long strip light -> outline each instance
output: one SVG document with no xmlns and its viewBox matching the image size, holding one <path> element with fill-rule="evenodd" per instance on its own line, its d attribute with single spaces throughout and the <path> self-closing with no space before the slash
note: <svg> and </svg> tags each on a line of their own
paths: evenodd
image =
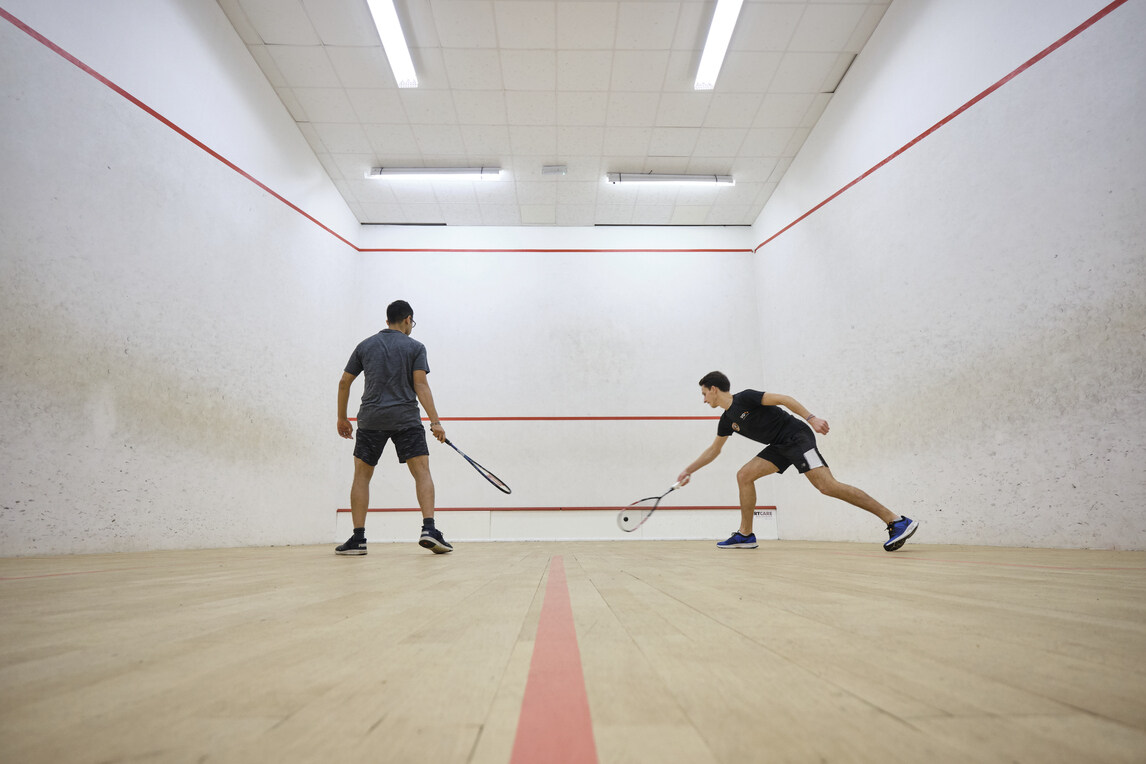
<svg viewBox="0 0 1146 764">
<path fill-rule="evenodd" d="M 734 178 L 728 175 L 669 174 L 639 173 L 607 173 L 606 178 L 611 183 L 659 183 L 682 184 L 734 185 Z"/>
<path fill-rule="evenodd" d="M 497 180 L 502 169 L 493 167 L 374 167 L 366 175 L 367 179 L 384 180 L 488 180 Z"/>
<path fill-rule="evenodd" d="M 406 41 L 404 37 L 393 0 L 367 0 L 368 6 L 399 88 L 418 88 L 418 81 Z"/>
<path fill-rule="evenodd" d="M 699 65 L 694 86 L 694 90 L 710 90 L 714 88 L 726 54 L 730 39 L 738 19 L 743 0 L 718 0 Z"/>
</svg>

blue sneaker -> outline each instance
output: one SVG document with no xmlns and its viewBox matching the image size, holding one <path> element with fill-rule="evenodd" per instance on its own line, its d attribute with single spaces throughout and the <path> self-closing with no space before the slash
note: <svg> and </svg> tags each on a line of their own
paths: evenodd
<svg viewBox="0 0 1146 764">
<path fill-rule="evenodd" d="M 883 544 L 885 550 L 890 552 L 898 550 L 917 530 L 919 523 L 906 516 L 903 516 L 898 520 L 888 524 L 887 529 L 889 533 L 889 540 Z"/>
<path fill-rule="evenodd" d="M 745 536 L 738 531 L 733 533 L 731 537 L 725 541 L 717 542 L 718 548 L 741 548 L 748 549 L 757 548 L 758 544 L 754 533 Z"/>
<path fill-rule="evenodd" d="M 443 554 L 453 551 L 452 545 L 447 542 L 440 531 L 436 529 L 428 529 L 423 526 L 419 541 L 419 545 L 432 551 L 436 554 Z"/>
</svg>

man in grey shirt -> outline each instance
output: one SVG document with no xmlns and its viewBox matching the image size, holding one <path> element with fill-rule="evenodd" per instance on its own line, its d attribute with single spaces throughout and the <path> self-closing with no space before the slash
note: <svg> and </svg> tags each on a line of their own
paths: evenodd
<svg viewBox="0 0 1146 764">
<path fill-rule="evenodd" d="M 434 486 L 429 467 L 429 454 L 418 405 L 420 401 L 430 420 L 432 434 L 441 442 L 445 441 L 445 432 L 440 422 L 426 376 L 429 371 L 425 345 L 409 337 L 415 325 L 412 307 L 402 299 L 387 306 L 387 328 L 360 343 L 352 353 L 339 383 L 337 431 L 341 437 L 351 439 L 354 430 L 347 416 L 350 387 L 359 374 L 365 371 L 365 387 L 358 415 L 358 427 L 354 456 L 354 475 L 351 492 L 351 508 L 354 530 L 350 539 L 335 550 L 338 555 L 365 555 L 367 551 L 365 528 L 370 481 L 386 443 L 393 439 L 399 462 L 406 464 L 415 480 L 417 497 L 424 520 L 419 545 L 439 554 L 452 551 L 452 547 L 434 525 Z"/>
</svg>

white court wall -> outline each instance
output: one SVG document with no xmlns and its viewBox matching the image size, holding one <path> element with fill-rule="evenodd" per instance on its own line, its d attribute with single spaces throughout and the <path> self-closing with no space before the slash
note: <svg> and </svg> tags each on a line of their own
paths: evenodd
<svg viewBox="0 0 1146 764">
<path fill-rule="evenodd" d="M 0 555 L 305 543 L 331 538 L 330 496 L 342 487 L 341 463 L 329 443 L 343 343 L 359 305 L 353 292 L 354 250 L 63 58 L 6 22 L 0 22 L 0 232 L 0 344 L 3 372 L 0 382 Z M 163 3 L 174 20 L 141 36 L 131 20 L 141 4 L 78 4 L 104 7 L 101 24 L 83 24 L 84 38 L 108 35 L 121 43 L 114 60 L 133 73 L 158 69 L 157 61 L 202 74 L 201 89 L 250 86 L 238 73 L 211 68 L 246 53 L 234 33 L 219 34 L 221 13 L 214 3 Z M 178 125 L 206 106 L 194 98 L 169 115 Z M 161 78 L 134 88 L 146 104 L 164 88 Z M 140 38 L 165 40 L 163 56 L 147 50 L 130 49 Z M 312 178 L 280 188 L 304 196 Z M 39 31 L 50 38 L 73 25 L 61 22 Z M 290 120 L 280 104 L 262 118 Z M 104 60 L 94 51 L 88 64 L 99 70 Z M 161 3 L 145 4 L 153 21 Z"/>
<path fill-rule="evenodd" d="M 1146 53 L 1139 34 L 1146 26 L 1146 2 L 1131 0 L 763 248 L 758 259 L 765 386 L 795 395 L 833 425 L 820 444 L 837 477 L 865 489 L 890 507 L 922 520 L 921 542 L 1065 547 L 1146 548 L 1146 486 L 1141 465 L 1146 451 L 1146 132 Z M 773 198 L 757 230 L 766 239 L 784 219 L 764 219 L 833 193 L 828 172 L 848 145 L 854 156 L 840 186 L 911 138 L 898 133 L 890 145 L 855 139 L 879 131 L 892 115 L 925 129 L 976 95 L 957 88 L 923 115 L 910 105 L 926 84 L 941 82 L 935 51 L 951 50 L 950 34 L 977 31 L 974 58 L 991 63 L 970 89 L 984 88 L 1088 18 L 1088 3 L 1054 4 L 1033 15 L 1027 3 L 979 3 L 896 0 Z M 763 491 L 785 510 L 779 516 L 780 538 L 871 541 L 881 530 L 871 516 L 819 495 L 801 480 L 788 474 Z M 798 328 L 773 328 L 772 316 L 811 314 Z M 1020 31 L 1020 20 L 1042 30 L 1036 42 Z M 901 81 L 893 88 L 886 79 L 892 70 L 871 63 L 894 64 Z M 952 57 L 942 74 L 963 69 L 964 60 Z"/>
</svg>

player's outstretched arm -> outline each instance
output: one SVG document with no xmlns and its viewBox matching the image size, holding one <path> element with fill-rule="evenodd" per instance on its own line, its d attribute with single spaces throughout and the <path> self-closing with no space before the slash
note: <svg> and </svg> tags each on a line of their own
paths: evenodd
<svg viewBox="0 0 1146 764">
<path fill-rule="evenodd" d="M 827 434 L 829 430 L 827 421 L 819 417 L 813 416 L 808 409 L 795 399 L 790 396 L 773 393 L 765 393 L 762 398 L 762 405 L 780 405 L 807 421 L 814 431 L 820 434 Z"/>
<path fill-rule="evenodd" d="M 695 460 L 679 474 L 677 480 L 681 485 L 685 485 L 691 480 L 691 474 L 715 460 L 720 453 L 728 436 L 717 436 L 713 443 Z"/>
<path fill-rule="evenodd" d="M 416 369 L 413 373 L 413 387 L 416 395 L 431 422 L 431 432 L 439 442 L 445 442 L 446 436 L 439 418 L 427 378 L 426 371 Z"/>
<path fill-rule="evenodd" d="M 353 428 L 347 416 L 347 412 L 350 390 L 355 376 L 344 371 L 338 385 L 337 412 L 337 421 L 336 425 L 338 433 L 341 437 L 348 439 L 352 437 L 353 432 Z"/>
</svg>

